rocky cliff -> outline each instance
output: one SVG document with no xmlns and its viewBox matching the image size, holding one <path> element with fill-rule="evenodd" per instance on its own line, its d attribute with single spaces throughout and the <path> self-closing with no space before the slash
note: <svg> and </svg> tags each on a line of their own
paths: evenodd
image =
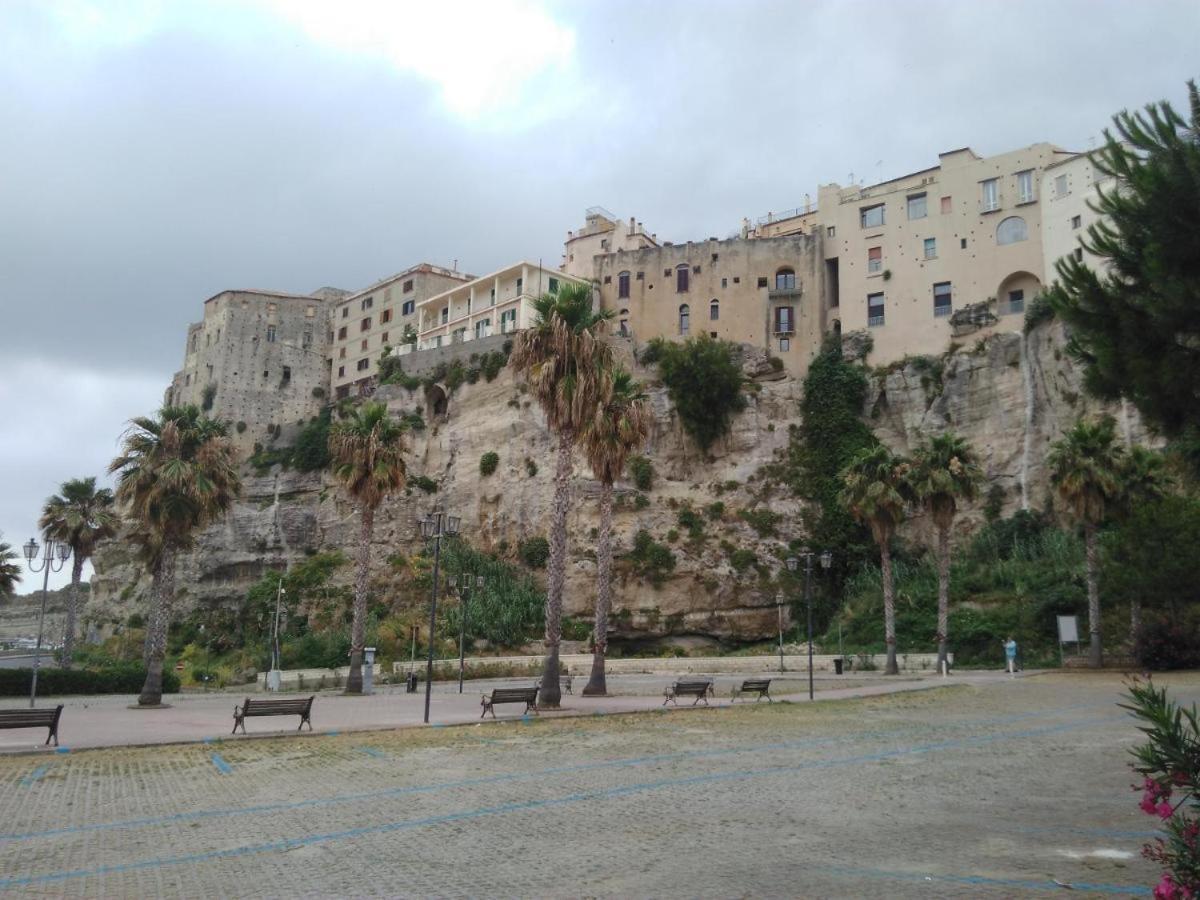
<svg viewBox="0 0 1200 900">
<path fill-rule="evenodd" d="M 763 576 L 779 567 L 778 548 L 800 533 L 800 504 L 762 474 L 787 448 L 790 426 L 797 423 L 801 384 L 752 358 L 744 366 L 755 381 L 730 433 L 707 454 L 699 453 L 677 423 L 664 388 L 653 383 L 654 372 L 633 368 L 648 384 L 655 422 L 646 453 L 655 468 L 654 487 L 643 494 L 627 481 L 619 484 L 614 533 L 619 549 L 629 549 L 639 529 L 671 547 L 677 564 L 658 588 L 618 562 L 614 625 L 623 636 L 668 635 L 698 644 L 718 639 L 759 639 L 775 633 L 775 590 Z M 864 414 L 883 441 L 908 451 L 925 435 L 951 427 L 975 444 L 990 479 L 1003 487 L 1005 510 L 1044 506 L 1048 491 L 1043 458 L 1050 442 L 1081 413 L 1098 411 L 1095 403 L 1083 397 L 1078 377 L 1064 351 L 1061 329 L 1051 322 L 1029 335 L 1002 334 L 936 358 L 911 359 L 873 374 Z M 495 381 L 461 385 L 447 400 L 441 387 L 412 391 L 390 385 L 375 394 L 399 415 L 420 408 L 427 425 L 411 436 L 410 475 L 434 479 L 440 488 L 433 495 L 416 488 L 385 503 L 377 515 L 373 560 L 383 584 L 389 555 L 419 549 L 413 520 L 438 503 L 462 516 L 464 537 L 476 547 L 513 556 L 522 539 L 546 534 L 552 498 L 553 443 L 539 411 L 507 368 Z M 320 549 L 353 548 L 358 513 L 329 478 L 275 468 L 265 474 L 247 473 L 242 497 L 224 521 L 201 533 L 193 550 L 180 558 L 178 607 L 181 614 L 195 606 L 237 604 L 265 570 L 282 567 Z M 589 616 L 594 592 L 598 487 L 580 460 L 575 469 L 566 606 L 568 614 Z M 127 547 L 114 542 L 97 555 L 88 618 L 101 622 L 124 618 L 138 606 L 148 584 Z M 701 513 L 718 501 L 724 508 L 705 516 L 704 539 L 691 539 L 679 522 L 679 511 L 688 506 Z M 1130 441 L 1148 439 L 1135 416 L 1115 410 Z M 479 458 L 492 450 L 501 458 L 494 474 L 481 475 Z M 619 348 L 631 366 L 629 347 Z"/>
</svg>

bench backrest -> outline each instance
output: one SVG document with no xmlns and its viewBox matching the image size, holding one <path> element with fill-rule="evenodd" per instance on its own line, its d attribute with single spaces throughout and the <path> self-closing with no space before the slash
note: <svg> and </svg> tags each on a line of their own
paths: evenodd
<svg viewBox="0 0 1200 900">
<path fill-rule="evenodd" d="M 243 714 L 248 716 L 261 715 L 292 714 L 302 714 L 308 711 L 314 698 L 312 696 L 304 699 L 287 699 L 255 700 L 248 697 L 243 707 Z"/>
<path fill-rule="evenodd" d="M 772 679 L 761 679 L 759 680 L 746 680 L 742 682 L 741 690 L 746 691 L 755 691 L 768 689 Z"/>
<path fill-rule="evenodd" d="M 493 703 L 500 702 L 511 702 L 518 701 L 533 702 L 536 698 L 539 688 L 537 687 L 532 687 L 528 688 L 498 688 L 493 690 L 491 698 Z"/>
<path fill-rule="evenodd" d="M 712 687 L 712 682 L 708 680 L 694 680 L 692 681 L 677 681 L 674 685 L 673 690 L 677 693 L 689 693 L 703 690 L 706 691 Z"/>
<path fill-rule="evenodd" d="M 0 727 L 18 728 L 23 727 L 49 726 L 53 725 L 64 707 L 60 705 L 53 709 L 46 708 L 24 709 L 10 709 L 0 710 Z"/>
</svg>

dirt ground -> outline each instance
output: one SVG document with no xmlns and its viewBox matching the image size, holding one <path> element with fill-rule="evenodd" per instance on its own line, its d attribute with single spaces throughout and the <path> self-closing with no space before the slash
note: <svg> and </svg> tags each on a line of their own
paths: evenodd
<svg viewBox="0 0 1200 900">
<path fill-rule="evenodd" d="M 1069 883 L 1074 897 L 1148 894 L 1158 874 L 1138 853 L 1155 823 L 1138 811 L 1127 754 L 1139 734 L 1118 703 L 1122 687 L 1119 677 L 1064 674 L 842 702 L 791 704 L 382 732 L 76 752 L 0 759 L 0 892 L 26 896 L 377 896 L 1002 897 L 1062 894 Z M 1200 697 L 1200 676 L 1164 679 L 1189 704 Z"/>
</svg>

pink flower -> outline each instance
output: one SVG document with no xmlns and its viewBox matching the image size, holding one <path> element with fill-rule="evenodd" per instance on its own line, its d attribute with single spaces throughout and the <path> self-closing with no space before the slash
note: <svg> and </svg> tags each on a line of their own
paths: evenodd
<svg viewBox="0 0 1200 900">
<path fill-rule="evenodd" d="M 1156 800 L 1154 796 L 1147 792 L 1143 797 L 1139 805 L 1140 809 L 1145 813 L 1149 815 L 1154 815 L 1157 811 Z"/>
<path fill-rule="evenodd" d="M 1169 874 L 1164 874 L 1161 880 L 1155 887 L 1153 891 L 1153 897 L 1157 900 L 1182 900 L 1177 886 Z"/>
<path fill-rule="evenodd" d="M 1165 820 L 1171 818 L 1174 812 L 1173 808 L 1170 803 L 1166 801 L 1161 801 L 1155 809 L 1155 813 L 1161 818 Z"/>
</svg>

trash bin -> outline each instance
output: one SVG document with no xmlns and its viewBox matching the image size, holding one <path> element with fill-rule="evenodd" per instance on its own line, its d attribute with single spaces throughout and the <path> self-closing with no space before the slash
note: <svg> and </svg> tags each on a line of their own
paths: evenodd
<svg viewBox="0 0 1200 900">
<path fill-rule="evenodd" d="M 417 676 L 414 670 L 407 673 L 406 680 L 406 693 L 417 693 Z"/>
<path fill-rule="evenodd" d="M 839 675 L 843 674 L 843 659 L 839 657 L 833 659 L 835 674 Z"/>
</svg>

